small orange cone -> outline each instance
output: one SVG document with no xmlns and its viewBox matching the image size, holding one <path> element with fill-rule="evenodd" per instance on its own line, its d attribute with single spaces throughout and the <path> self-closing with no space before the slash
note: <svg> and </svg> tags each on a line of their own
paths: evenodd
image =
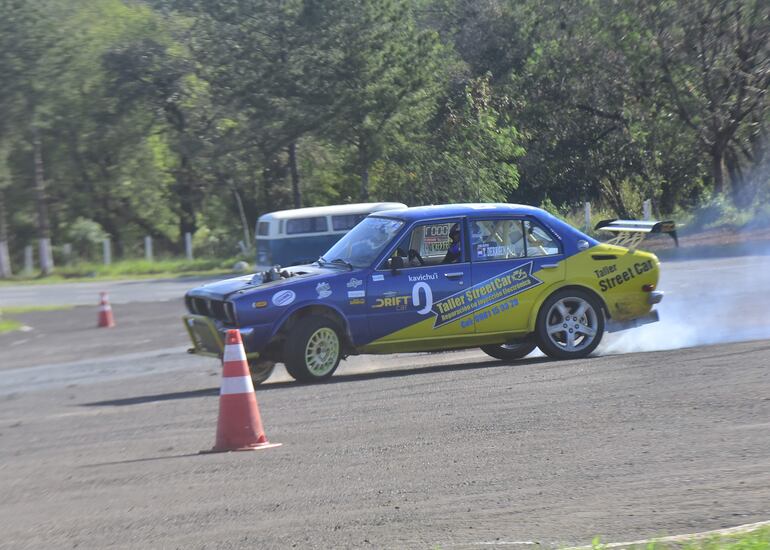
<svg viewBox="0 0 770 550">
<path fill-rule="evenodd" d="M 262 449 L 280 446 L 280 443 L 274 444 L 269 443 L 264 431 L 240 333 L 237 329 L 227 330 L 223 359 L 223 377 L 220 392 L 219 413 L 216 438 L 214 448 L 200 453 L 208 453 Z"/>
<path fill-rule="evenodd" d="M 112 310 L 108 300 L 107 293 L 102 291 L 100 294 L 100 302 L 98 320 L 98 327 L 102 328 L 111 328 L 115 326 Z"/>
</svg>

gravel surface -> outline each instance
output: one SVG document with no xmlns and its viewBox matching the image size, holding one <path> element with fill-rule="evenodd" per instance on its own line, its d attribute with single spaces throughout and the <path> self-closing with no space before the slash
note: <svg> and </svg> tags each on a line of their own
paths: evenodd
<svg viewBox="0 0 770 550">
<path fill-rule="evenodd" d="M 162 374 L 140 373 L 109 381 L 100 378 L 43 389 L 34 385 L 0 396 L 0 548 L 472 548 L 487 542 L 536 541 L 547 547 L 588 543 L 595 534 L 608 541 L 716 529 L 770 518 L 770 344 L 765 341 L 662 352 L 621 355 L 562 362 L 534 358 L 511 366 L 489 361 L 477 352 L 401 357 L 400 364 L 359 373 L 347 364 L 327 385 L 303 386 L 277 380 L 257 390 L 268 438 L 284 446 L 256 452 L 197 455 L 213 444 L 218 403 L 218 372 L 200 362 L 183 371 L 190 358 L 171 355 L 150 360 Z"/>
<path fill-rule="evenodd" d="M 596 358 L 559 362 L 535 356 L 509 366 L 494 361 L 476 350 L 447 353 L 356 357 L 344 362 L 329 383 L 313 386 L 295 385 L 281 367 L 257 393 L 268 437 L 284 446 L 255 452 L 197 455 L 214 443 L 218 405 L 219 366 L 215 360 L 186 356 L 179 295 L 168 301 L 141 303 L 155 283 L 138 284 L 125 304 L 113 302 L 118 328 L 96 330 L 96 306 L 19 316 L 32 330 L 0 337 L 0 548 L 453 548 L 510 547 L 531 541 L 547 548 L 590 543 L 595 534 L 610 542 L 709 530 L 770 519 L 770 320 L 767 316 L 770 258 L 764 256 L 665 263 L 661 288 L 668 293 L 661 307 L 662 322 L 608 337 Z"/>
</svg>

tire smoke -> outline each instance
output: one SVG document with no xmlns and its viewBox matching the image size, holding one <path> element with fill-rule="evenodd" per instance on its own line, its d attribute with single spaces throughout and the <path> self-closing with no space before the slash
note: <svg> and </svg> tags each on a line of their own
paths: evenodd
<svg viewBox="0 0 770 550">
<path fill-rule="evenodd" d="M 609 354 L 664 350 L 770 338 L 770 247 L 764 245 L 765 250 L 749 250 L 755 255 L 704 259 L 691 261 L 662 261 L 659 288 L 667 294 L 657 307 L 660 315 L 659 322 L 606 336 L 598 350 L 598 354 Z"/>
</svg>

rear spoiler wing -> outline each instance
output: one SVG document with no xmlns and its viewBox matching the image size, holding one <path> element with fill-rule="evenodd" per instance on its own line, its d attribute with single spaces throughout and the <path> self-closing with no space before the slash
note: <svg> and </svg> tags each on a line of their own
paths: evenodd
<svg viewBox="0 0 770 550">
<path fill-rule="evenodd" d="M 643 241 L 646 236 L 652 233 L 664 233 L 670 235 L 673 239 L 677 247 L 679 246 L 675 222 L 670 220 L 666 221 L 647 221 L 627 220 L 609 219 L 598 222 L 594 229 L 612 232 L 617 234 L 607 243 L 626 247 L 633 250 Z"/>
</svg>

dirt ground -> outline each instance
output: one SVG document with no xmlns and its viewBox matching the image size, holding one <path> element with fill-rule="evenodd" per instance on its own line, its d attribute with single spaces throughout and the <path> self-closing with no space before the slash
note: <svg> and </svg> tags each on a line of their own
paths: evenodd
<svg viewBox="0 0 770 550">
<path fill-rule="evenodd" d="M 166 302 L 144 302 L 112 305 L 113 314 L 116 324 L 115 328 L 97 328 L 98 306 L 79 306 L 71 309 L 14 314 L 13 318 L 22 322 L 32 329 L 0 334 L 0 370 L 72 362 L 98 357 L 111 357 L 132 353 L 189 346 L 189 339 L 180 317 L 185 313 L 183 299 Z"/>
<path fill-rule="evenodd" d="M 770 517 L 770 375 L 770 347 L 766 341 L 565 361 L 528 359 L 509 366 L 485 357 L 481 352 L 405 358 L 398 366 L 359 373 L 348 368 L 321 386 L 272 381 L 256 391 L 268 439 L 283 446 L 258 452 L 198 455 L 215 441 L 219 379 L 182 354 L 144 359 L 148 371 L 114 379 L 94 362 L 91 379 L 56 387 L 17 384 L 10 394 L 0 379 L 0 548 L 162 548 L 171 549 L 296 548 L 461 549 L 526 547 L 553 548 L 588 543 L 597 535 L 607 542 L 710 530 L 765 520 Z"/>
</svg>

